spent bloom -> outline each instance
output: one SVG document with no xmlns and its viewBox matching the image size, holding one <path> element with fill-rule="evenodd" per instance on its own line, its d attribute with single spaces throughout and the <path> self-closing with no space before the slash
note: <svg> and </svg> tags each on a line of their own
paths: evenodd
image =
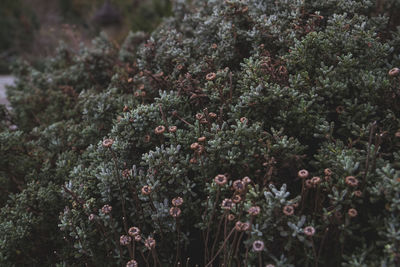
<svg viewBox="0 0 400 267">
<path fill-rule="evenodd" d="M 226 175 L 220 174 L 218 175 L 214 178 L 214 182 L 215 180 L 216 184 L 221 185 L 221 186 L 226 184 L 227 183 L 227 179 Z"/>
<path fill-rule="evenodd" d="M 255 216 L 259 214 L 260 212 L 260 207 L 258 206 L 253 206 L 248 209 L 248 213 L 252 216 Z"/>
<path fill-rule="evenodd" d="M 154 249 L 156 245 L 156 242 L 154 238 L 150 237 L 146 239 L 144 243 L 146 247 L 150 250 Z"/>
<path fill-rule="evenodd" d="M 308 178 L 309 174 L 309 172 L 307 170 L 303 169 L 298 172 L 298 177 L 302 179 Z"/>
<path fill-rule="evenodd" d="M 178 207 L 174 207 L 176 206 L 172 207 L 171 207 L 169 211 L 169 213 L 172 217 L 176 218 L 180 216 L 181 213 L 181 209 Z"/>
<path fill-rule="evenodd" d="M 264 248 L 264 242 L 260 240 L 255 240 L 257 241 L 254 241 L 252 246 L 254 251 L 259 252 L 263 250 Z"/>
<path fill-rule="evenodd" d="M 138 263 L 134 260 L 129 260 L 131 261 L 127 262 L 126 267 L 137 267 L 138 265 Z"/>
<path fill-rule="evenodd" d="M 151 192 L 151 186 L 147 185 L 146 185 L 142 187 L 141 191 L 143 195 L 149 195 Z"/>
<path fill-rule="evenodd" d="M 245 183 L 241 180 L 235 180 L 233 183 L 232 188 L 233 186 L 233 189 L 239 192 L 245 191 L 244 190 L 246 186 L 245 185 Z"/>
<path fill-rule="evenodd" d="M 286 205 L 288 206 L 284 206 L 283 211 L 284 214 L 288 216 L 293 215 L 294 211 L 294 207 L 290 205 Z"/>
<path fill-rule="evenodd" d="M 350 186 L 352 187 L 356 187 L 358 184 L 358 180 L 353 176 L 347 176 L 345 179 L 345 183 Z"/>
<path fill-rule="evenodd" d="M 231 210 L 234 206 L 235 205 L 233 201 L 232 200 L 232 199 L 227 198 L 223 200 L 222 203 L 221 208 L 227 210 Z"/>
<path fill-rule="evenodd" d="M 130 227 L 128 231 L 128 234 L 131 236 L 135 236 L 140 234 L 140 229 L 137 227 Z"/>
<path fill-rule="evenodd" d="M 114 139 L 104 139 L 102 143 L 103 147 L 110 148 L 112 145 L 114 141 L 112 140 Z"/>
<path fill-rule="evenodd" d="M 310 226 L 308 226 L 304 228 L 304 234 L 308 236 L 313 236 L 315 233 L 315 231 L 314 227 Z"/>
<path fill-rule="evenodd" d="M 173 198 L 171 202 L 172 202 L 172 205 L 177 207 L 182 205 L 183 203 L 183 199 L 180 197 L 177 197 Z"/>
<path fill-rule="evenodd" d="M 126 235 L 121 235 L 120 238 L 120 244 L 124 246 L 126 246 L 130 244 L 131 240 L 132 240 L 130 236 Z"/>
<path fill-rule="evenodd" d="M 112 210 L 112 206 L 111 206 L 107 204 L 103 206 L 101 210 L 103 214 L 109 214 Z"/>
<path fill-rule="evenodd" d="M 350 208 L 348 211 L 348 215 L 353 218 L 357 216 L 358 214 L 357 210 L 353 208 Z"/>
<path fill-rule="evenodd" d="M 166 129 L 165 126 L 159 125 L 161 126 L 157 126 L 154 131 L 155 133 L 155 134 L 159 135 L 164 133 Z"/>
</svg>

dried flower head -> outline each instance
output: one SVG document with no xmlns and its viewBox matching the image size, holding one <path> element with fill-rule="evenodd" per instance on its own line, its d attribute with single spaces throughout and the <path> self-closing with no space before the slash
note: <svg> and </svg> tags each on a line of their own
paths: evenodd
<svg viewBox="0 0 400 267">
<path fill-rule="evenodd" d="M 294 207 L 290 205 L 286 205 L 288 206 L 284 206 L 283 211 L 284 214 L 288 216 L 293 215 L 294 213 Z"/>
<path fill-rule="evenodd" d="M 332 174 L 332 173 L 331 169 L 327 168 L 325 169 L 324 170 L 324 174 L 327 176 L 331 176 Z"/>
<path fill-rule="evenodd" d="M 209 73 L 206 75 L 206 80 L 211 81 L 215 79 L 216 78 L 216 74 L 213 72 Z"/>
<path fill-rule="evenodd" d="M 209 115 L 209 117 L 215 119 L 217 116 L 217 114 L 213 112 L 211 112 L 207 115 Z"/>
<path fill-rule="evenodd" d="M 177 68 L 178 70 L 182 70 L 183 69 L 183 65 L 179 64 L 178 63 Z"/>
<path fill-rule="evenodd" d="M 169 128 L 169 132 L 174 133 L 176 132 L 177 128 L 177 126 L 170 126 Z"/>
<path fill-rule="evenodd" d="M 400 71 L 400 69 L 396 67 L 394 68 L 393 68 L 389 71 L 388 75 L 389 73 L 389 76 L 394 77 L 399 75 Z"/>
<path fill-rule="evenodd" d="M 240 120 L 241 123 L 247 123 L 248 121 L 249 120 L 245 117 L 241 117 Z"/>
<path fill-rule="evenodd" d="M 309 174 L 309 172 L 307 170 L 303 169 L 298 172 L 298 177 L 302 179 L 304 179 L 308 178 Z"/>
<path fill-rule="evenodd" d="M 252 216 L 255 216 L 259 214 L 261 209 L 260 208 L 259 206 L 253 206 L 248 209 L 248 213 Z"/>
<path fill-rule="evenodd" d="M 358 184 L 358 180 L 353 176 L 347 176 L 345 179 L 346 184 L 352 187 L 356 187 Z"/>
<path fill-rule="evenodd" d="M 315 230 L 314 227 L 310 226 L 308 226 L 303 229 L 305 235 L 309 236 L 313 236 L 315 234 Z"/>
<path fill-rule="evenodd" d="M 216 184 L 221 185 L 221 186 L 226 184 L 227 183 L 227 179 L 226 175 L 220 174 L 218 175 L 214 178 L 214 182 L 215 180 Z"/>
<path fill-rule="evenodd" d="M 245 176 L 242 180 L 242 182 L 246 185 L 250 184 L 252 181 L 248 176 Z"/>
<path fill-rule="evenodd" d="M 259 252 L 263 251 L 264 247 L 264 242 L 260 240 L 255 240 L 257 241 L 254 241 L 252 246 L 254 251 Z"/>
<path fill-rule="evenodd" d="M 90 214 L 88 218 L 90 220 L 88 221 L 93 221 L 95 219 L 95 215 L 94 214 Z"/>
<path fill-rule="evenodd" d="M 136 235 L 135 234 L 134 239 L 136 242 L 140 242 L 142 239 L 140 235 Z"/>
<path fill-rule="evenodd" d="M 336 110 L 336 113 L 341 114 L 342 114 L 345 110 L 343 106 L 337 106 L 335 110 Z"/>
<path fill-rule="evenodd" d="M 129 107 L 125 105 L 123 109 L 123 112 L 128 112 L 129 111 Z"/>
<path fill-rule="evenodd" d="M 192 164 L 193 164 L 197 163 L 197 159 L 195 158 L 191 158 L 189 162 Z"/>
<path fill-rule="evenodd" d="M 101 208 L 102 213 L 105 214 L 109 214 L 112 210 L 112 206 L 111 206 L 107 204 L 105 205 Z"/>
<path fill-rule="evenodd" d="M 173 198 L 171 202 L 172 202 L 172 205 L 177 207 L 182 205 L 183 203 L 183 199 L 180 197 L 177 197 Z"/>
<path fill-rule="evenodd" d="M 193 150 L 197 150 L 199 147 L 199 143 L 195 142 L 196 143 L 192 143 L 190 146 L 191 149 Z"/>
<path fill-rule="evenodd" d="M 129 235 L 134 237 L 135 236 L 140 235 L 140 229 L 137 227 L 131 227 L 128 229 L 128 233 Z"/>
<path fill-rule="evenodd" d="M 250 224 L 248 222 L 244 222 L 238 221 L 235 224 L 235 230 L 240 232 L 244 231 L 248 231 L 250 228 Z"/>
<path fill-rule="evenodd" d="M 211 46 L 212 49 L 215 49 L 219 46 L 215 43 L 213 43 Z"/>
<path fill-rule="evenodd" d="M 235 215 L 231 214 L 230 213 L 227 217 L 227 218 L 229 221 L 233 221 L 235 219 Z"/>
<path fill-rule="evenodd" d="M 311 179 L 307 179 L 306 181 L 305 179 L 305 186 L 308 188 L 312 188 L 313 186 Z"/>
<path fill-rule="evenodd" d="M 274 267 L 276 266 L 272 264 L 268 264 L 264 267 Z"/>
<path fill-rule="evenodd" d="M 221 208 L 227 210 L 231 210 L 234 206 L 235 205 L 233 201 L 232 200 L 232 199 L 227 198 L 223 200 L 221 206 Z"/>
<path fill-rule="evenodd" d="M 357 210 L 353 208 L 350 208 L 348 211 L 348 215 L 353 218 L 357 216 L 358 214 Z"/>
<path fill-rule="evenodd" d="M 121 235 L 120 238 L 120 244 L 124 246 L 126 246 L 130 244 L 131 240 L 132 240 L 130 236 L 126 235 Z"/>
<path fill-rule="evenodd" d="M 131 260 L 128 262 L 127 261 L 126 267 L 137 267 L 138 265 L 138 263 L 134 260 L 133 259 Z"/>
<path fill-rule="evenodd" d="M 122 176 L 125 178 L 129 178 L 130 176 L 131 171 L 129 169 L 125 169 L 122 173 Z"/>
<path fill-rule="evenodd" d="M 237 194 L 232 197 L 232 201 L 236 204 L 240 202 L 242 199 L 240 195 Z"/>
<path fill-rule="evenodd" d="M 161 126 L 157 126 L 154 131 L 156 133 L 154 134 L 160 135 L 164 133 L 166 129 L 165 126 L 159 125 Z"/>
<path fill-rule="evenodd" d="M 156 240 L 155 242 L 154 238 L 150 237 L 146 239 L 144 243 L 146 247 L 150 250 L 154 249 L 156 245 Z"/>
<path fill-rule="evenodd" d="M 151 186 L 147 185 L 146 185 L 142 187 L 141 192 L 143 195 L 149 195 L 151 192 L 152 191 Z"/>
<path fill-rule="evenodd" d="M 207 139 L 205 138 L 207 137 L 203 136 L 198 138 L 198 142 L 203 142 Z"/>
<path fill-rule="evenodd" d="M 196 120 L 200 120 L 199 121 L 203 119 L 204 118 L 204 114 L 200 113 L 197 113 L 195 116 Z"/>
<path fill-rule="evenodd" d="M 245 183 L 241 180 L 236 180 L 234 181 L 232 186 L 235 191 L 240 192 L 244 191 L 246 187 Z"/>
<path fill-rule="evenodd" d="M 181 214 L 181 209 L 179 207 L 173 206 L 175 207 L 171 207 L 169 211 L 169 213 L 172 217 L 176 218 L 180 216 Z"/>
<path fill-rule="evenodd" d="M 102 143 L 103 147 L 110 148 L 114 142 L 113 139 L 104 139 Z"/>
<path fill-rule="evenodd" d="M 321 182 L 321 178 L 316 176 L 317 177 L 313 177 L 311 180 L 312 185 L 315 186 L 320 184 Z"/>
<path fill-rule="evenodd" d="M 359 190 L 357 190 L 353 192 L 354 196 L 359 197 L 363 196 L 362 195 L 362 192 Z"/>
<path fill-rule="evenodd" d="M 145 135 L 144 140 L 144 142 L 148 143 L 148 141 L 149 143 L 151 139 L 150 135 L 146 134 L 148 135 Z"/>
</svg>

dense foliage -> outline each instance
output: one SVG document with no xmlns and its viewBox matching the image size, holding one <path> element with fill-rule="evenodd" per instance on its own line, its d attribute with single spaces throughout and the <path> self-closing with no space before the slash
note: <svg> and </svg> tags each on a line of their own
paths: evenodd
<svg viewBox="0 0 400 267">
<path fill-rule="evenodd" d="M 95 40 L 92 47 L 75 51 L 61 46 L 56 57 L 48 60 L 43 71 L 22 63 L 16 66 L 17 83 L 8 93 L 13 110 L 2 110 L 0 120 L 0 181 L 2 190 L 0 220 L 0 261 L 2 266 L 137 266 L 172 266 L 180 264 L 187 266 L 341 266 L 398 266 L 400 262 L 400 86 L 400 33 L 390 16 L 398 3 L 394 1 L 373 3 L 367 0 L 338 1 L 209 0 L 185 4 L 174 1 L 174 17 L 168 19 L 149 37 L 142 33 L 131 33 L 120 49 L 102 35 Z"/>
</svg>

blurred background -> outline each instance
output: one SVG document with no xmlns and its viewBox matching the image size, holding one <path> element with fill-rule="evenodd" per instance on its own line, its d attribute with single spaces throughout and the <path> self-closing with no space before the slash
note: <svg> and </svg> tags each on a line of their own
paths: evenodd
<svg viewBox="0 0 400 267">
<path fill-rule="evenodd" d="M 10 72 L 9 66 L 18 58 L 22 58 L 31 62 L 35 65 L 40 65 L 43 58 L 53 55 L 60 41 L 64 42 L 73 47 L 79 47 L 80 42 L 90 46 L 90 40 L 102 31 L 106 32 L 110 39 L 120 44 L 130 31 L 139 31 L 150 32 L 161 22 L 162 18 L 171 15 L 171 4 L 169 0 L 0 0 L 0 74 L 6 74 Z"/>
</svg>

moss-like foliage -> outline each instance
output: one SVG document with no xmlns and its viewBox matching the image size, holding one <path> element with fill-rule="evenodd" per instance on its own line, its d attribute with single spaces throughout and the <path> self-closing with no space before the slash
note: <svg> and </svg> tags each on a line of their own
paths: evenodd
<svg viewBox="0 0 400 267">
<path fill-rule="evenodd" d="M 92 45 L 74 54 L 65 46 L 41 71 L 22 63 L 14 70 L 20 79 L 8 94 L 14 110 L 2 112 L 0 123 L 1 156 L 8 159 L 0 162 L 1 188 L 7 193 L 1 198 L 0 227 L 0 262 L 5 266 L 23 265 L 92 266 L 180 266 L 341 266 L 397 266 L 400 262 L 400 156 L 398 152 L 400 145 L 399 32 L 394 30 L 391 18 L 383 15 L 390 2 L 377 6 L 369 1 L 305 1 L 234 0 L 230 1 L 192 1 L 189 5 L 174 1 L 174 16 L 168 19 L 149 37 L 141 33 L 131 34 L 119 49 L 101 35 Z"/>
</svg>

